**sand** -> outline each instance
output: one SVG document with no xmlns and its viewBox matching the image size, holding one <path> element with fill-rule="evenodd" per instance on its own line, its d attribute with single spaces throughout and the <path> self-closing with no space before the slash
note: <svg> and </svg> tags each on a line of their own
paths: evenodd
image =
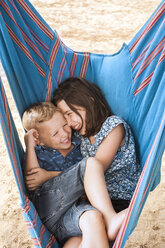
<svg viewBox="0 0 165 248">
<path fill-rule="evenodd" d="M 118 0 L 82 0 L 84 1 L 76 0 L 33 0 L 32 2 L 43 17 L 53 29 L 56 29 L 64 42 L 74 50 L 91 52 L 112 54 L 118 51 L 124 42 L 128 43 L 140 28 L 148 19 L 160 2 L 157 0 L 131 0 L 122 1 Z M 32 248 L 31 239 L 27 230 L 20 205 L 19 195 L 3 139 L 0 128 L 0 138 L 1 142 L 0 149 L 0 234 L 0 248 Z M 165 159 L 164 155 L 162 163 L 162 175 L 161 182 L 157 188 L 149 194 L 149 196 L 139 220 L 137 227 L 125 245 L 126 248 L 165 248 Z M 8 86 L 4 74 L 2 75 L 5 82 L 7 93 L 14 118 L 17 124 L 21 140 L 23 141 L 23 130 Z"/>
</svg>

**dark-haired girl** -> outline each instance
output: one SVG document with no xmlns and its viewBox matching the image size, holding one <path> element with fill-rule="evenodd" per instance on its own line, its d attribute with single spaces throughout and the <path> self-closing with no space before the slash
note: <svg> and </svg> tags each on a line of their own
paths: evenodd
<svg viewBox="0 0 165 248">
<path fill-rule="evenodd" d="M 119 117 L 112 114 L 106 101 L 100 89 L 95 84 L 91 83 L 84 79 L 80 78 L 70 78 L 61 84 L 58 89 L 54 92 L 53 99 L 53 103 L 59 107 L 64 115 L 69 125 L 76 131 L 76 135 L 81 138 L 81 150 L 83 157 L 94 157 L 104 166 L 106 184 L 113 206 L 116 212 L 120 212 L 122 210 L 127 208 L 134 192 L 136 185 L 140 175 L 140 167 L 136 155 L 134 139 L 130 128 L 126 122 Z M 96 200 L 94 195 L 89 195 L 90 203 L 104 214 L 101 202 Z M 107 227 L 108 237 L 115 236 L 111 234 L 111 226 L 108 222 Z M 105 215 L 105 220 L 108 219 Z"/>
</svg>

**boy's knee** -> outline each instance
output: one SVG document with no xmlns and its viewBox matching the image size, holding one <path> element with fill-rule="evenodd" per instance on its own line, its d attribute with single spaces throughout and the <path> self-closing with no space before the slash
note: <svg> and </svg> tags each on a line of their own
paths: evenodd
<svg viewBox="0 0 165 248">
<path fill-rule="evenodd" d="M 89 228 L 90 228 L 101 223 L 103 223 L 103 216 L 101 212 L 97 210 L 87 210 L 89 211 L 85 211 L 81 216 L 79 222 L 80 227 L 83 231 L 83 229 L 87 230 L 89 226 Z"/>
</svg>

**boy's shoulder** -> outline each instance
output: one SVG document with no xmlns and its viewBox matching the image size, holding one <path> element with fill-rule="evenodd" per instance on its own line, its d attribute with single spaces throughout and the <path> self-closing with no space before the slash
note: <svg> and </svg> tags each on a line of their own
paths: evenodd
<svg viewBox="0 0 165 248">
<path fill-rule="evenodd" d="M 71 140 L 73 145 L 76 146 L 80 145 L 81 141 L 80 137 L 75 135 L 72 135 L 72 139 Z"/>
</svg>

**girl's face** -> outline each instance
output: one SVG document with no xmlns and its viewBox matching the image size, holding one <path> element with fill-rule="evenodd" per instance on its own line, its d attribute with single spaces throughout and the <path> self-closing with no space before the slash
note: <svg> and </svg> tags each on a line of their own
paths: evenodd
<svg viewBox="0 0 165 248">
<path fill-rule="evenodd" d="M 86 110 L 82 107 L 81 107 L 74 105 L 73 106 L 81 116 L 82 118 L 82 120 L 78 114 L 77 114 L 72 110 L 70 108 L 66 103 L 64 100 L 62 100 L 58 102 L 57 106 L 62 112 L 67 121 L 69 126 L 73 128 L 74 130 L 79 131 L 80 134 L 83 135 L 85 134 L 86 126 Z"/>
</svg>

